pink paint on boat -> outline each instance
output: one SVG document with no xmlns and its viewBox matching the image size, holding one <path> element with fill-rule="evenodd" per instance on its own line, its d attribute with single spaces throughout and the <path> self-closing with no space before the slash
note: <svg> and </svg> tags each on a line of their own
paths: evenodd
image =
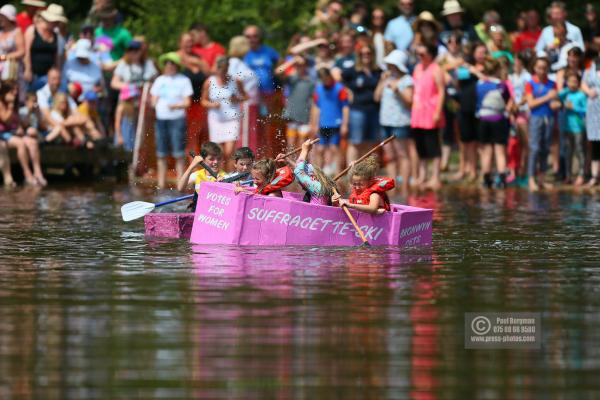
<svg viewBox="0 0 600 400">
<path fill-rule="evenodd" d="M 145 230 L 145 235 L 151 237 L 173 238 L 177 239 L 181 238 L 190 239 L 194 217 L 194 213 L 151 213 L 144 216 Z"/>
<path fill-rule="evenodd" d="M 200 191 L 191 236 L 191 243 L 201 244 L 263 245 L 268 246 L 289 245 L 342 246 L 360 245 L 361 241 L 341 208 L 316 205 L 302 202 L 297 194 L 286 193 L 283 198 L 243 194 L 235 195 L 231 184 L 204 182 Z M 372 245 L 426 245 L 431 243 L 432 231 L 432 210 L 394 204 L 391 212 L 379 215 L 351 211 Z"/>
</svg>

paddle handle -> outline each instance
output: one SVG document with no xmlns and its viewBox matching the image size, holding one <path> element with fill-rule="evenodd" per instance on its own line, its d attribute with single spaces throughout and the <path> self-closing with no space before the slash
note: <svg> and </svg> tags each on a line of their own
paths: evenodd
<svg viewBox="0 0 600 400">
<path fill-rule="evenodd" d="M 300 152 L 302 149 L 302 147 L 299 147 L 285 154 L 284 157 L 288 157 Z M 315 144 L 316 143 L 321 139 L 317 138 L 310 141 L 311 144 Z"/>
<path fill-rule="evenodd" d="M 347 206 L 343 204 L 342 208 L 346 214 L 348 218 L 352 224 L 354 228 L 359 235 L 363 243 L 367 243 L 368 245 L 368 241 L 365 236 L 360 227 L 357 223 L 355 219 L 350 212 Z M 338 195 L 337 189 L 333 188 L 334 194 Z"/>
<path fill-rule="evenodd" d="M 190 194 L 192 195 L 188 195 L 173 199 L 165 201 L 158 203 L 155 204 L 155 207 L 158 207 L 170 204 L 188 199 L 190 199 L 194 197 L 194 194 Z"/>
<path fill-rule="evenodd" d="M 361 162 L 371 155 L 373 153 L 395 138 L 396 137 L 392 135 L 376 146 L 374 147 L 369 151 L 353 163 L 355 165 Z M 348 166 L 334 177 L 333 180 L 336 181 L 347 173 L 351 168 L 351 166 Z"/>
<path fill-rule="evenodd" d="M 218 179 L 218 175 L 203 161 L 201 163 L 200 161 L 200 166 L 206 170 L 213 178 Z M 192 158 L 195 158 L 196 156 L 196 155 L 193 151 L 189 151 L 191 152 L 189 153 Z"/>
<path fill-rule="evenodd" d="M 250 174 L 250 172 L 244 172 L 232 176 L 228 178 L 223 179 L 221 182 L 224 183 L 233 183 L 233 182 L 241 180 L 248 177 Z"/>
</svg>

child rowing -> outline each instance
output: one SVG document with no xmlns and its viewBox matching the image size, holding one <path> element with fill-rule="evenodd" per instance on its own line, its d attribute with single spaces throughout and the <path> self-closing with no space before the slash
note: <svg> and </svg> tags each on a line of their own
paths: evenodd
<svg viewBox="0 0 600 400">
<path fill-rule="evenodd" d="M 275 161 L 271 159 L 265 159 L 259 161 L 254 164 L 251 170 L 251 173 L 255 189 L 249 189 L 243 188 L 238 182 L 234 189 L 236 194 L 243 192 L 253 194 L 258 194 L 275 197 L 282 197 L 281 189 L 282 189 L 292 183 L 294 179 L 293 171 L 287 166 L 277 169 Z"/>
<path fill-rule="evenodd" d="M 225 172 L 220 169 L 222 162 L 222 150 L 218 144 L 211 142 L 207 142 L 202 145 L 200 155 L 194 157 L 187 169 L 177 182 L 177 190 L 182 191 L 187 187 L 194 186 L 195 191 L 195 195 L 190 206 L 191 211 L 195 210 L 195 206 L 197 201 L 197 195 L 200 189 L 201 183 L 208 181 L 213 182 L 218 180 L 214 177 L 204 168 L 198 169 L 203 163 L 211 169 L 220 178 L 225 177 Z"/>
<path fill-rule="evenodd" d="M 375 156 L 370 156 L 365 160 L 353 166 L 351 173 L 351 178 L 352 192 L 349 199 L 342 199 L 340 195 L 334 195 L 332 199 L 334 203 L 360 211 L 372 214 L 380 214 L 391 210 L 389 199 L 386 192 L 394 188 L 395 183 L 393 178 L 385 177 L 377 177 L 376 174 L 380 167 Z"/>
<path fill-rule="evenodd" d="M 325 175 L 321 169 L 308 162 L 308 157 L 313 145 L 312 141 L 309 139 L 302 144 L 302 150 L 296 162 L 288 162 L 294 166 L 293 172 L 300 185 L 306 192 L 303 200 L 312 204 L 327 205 L 332 205 L 331 199 L 334 193 L 335 184 L 332 179 Z M 280 154 L 275 161 L 286 161 L 284 155 Z"/>
</svg>

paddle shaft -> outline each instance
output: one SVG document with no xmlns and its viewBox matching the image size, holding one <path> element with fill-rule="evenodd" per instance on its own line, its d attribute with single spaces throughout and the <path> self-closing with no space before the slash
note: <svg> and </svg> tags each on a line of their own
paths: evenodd
<svg viewBox="0 0 600 400">
<path fill-rule="evenodd" d="M 288 157 L 300 152 L 302 149 L 302 147 L 299 147 L 285 154 L 284 157 Z M 313 144 L 317 143 L 320 139 L 318 138 L 311 140 L 311 144 Z"/>
<path fill-rule="evenodd" d="M 348 218 L 359 235 L 363 243 L 364 244 L 368 244 L 368 241 L 365 236 L 360 227 L 357 223 L 355 219 L 350 212 L 347 206 L 343 205 L 342 207 Z M 338 191 L 334 188 L 334 194 L 338 196 Z"/>
<path fill-rule="evenodd" d="M 218 175 L 203 161 L 201 161 L 200 164 L 200 166 L 206 170 L 213 178 L 218 179 Z M 189 151 L 191 152 L 189 153 L 192 158 L 195 158 L 196 156 L 196 155 L 193 151 Z"/>
<path fill-rule="evenodd" d="M 157 203 L 156 202 L 155 207 L 158 207 L 170 204 L 188 199 L 190 199 L 194 197 L 194 194 L 190 194 L 192 195 L 188 195 L 173 199 L 164 201 L 159 203 Z"/>
<path fill-rule="evenodd" d="M 396 137 L 392 135 L 392 136 L 386 139 L 382 142 L 374 147 L 364 155 L 354 162 L 354 166 L 355 165 L 361 162 L 371 155 L 373 153 L 395 138 Z M 333 180 L 336 181 L 347 173 L 351 168 L 351 166 L 348 166 L 334 177 Z"/>
</svg>

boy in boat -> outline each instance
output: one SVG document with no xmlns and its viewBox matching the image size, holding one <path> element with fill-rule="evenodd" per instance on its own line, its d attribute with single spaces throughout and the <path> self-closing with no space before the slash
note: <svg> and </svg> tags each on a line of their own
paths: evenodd
<svg viewBox="0 0 600 400">
<path fill-rule="evenodd" d="M 249 147 L 240 147 L 234 152 L 233 156 L 234 162 L 234 166 L 235 170 L 222 178 L 224 179 L 231 178 L 235 176 L 240 176 L 240 180 L 244 178 L 244 173 L 246 176 L 250 175 L 251 169 L 254 163 L 254 154 Z"/>
<path fill-rule="evenodd" d="M 334 195 L 332 199 L 334 203 L 338 203 L 340 207 L 345 205 L 349 208 L 372 214 L 380 214 L 391 210 L 390 201 L 386 193 L 395 187 L 394 178 L 375 176 L 380 167 L 375 156 L 370 156 L 365 160 L 353 166 L 351 173 L 351 178 L 352 192 L 349 199 L 343 199 L 338 195 Z"/>
<path fill-rule="evenodd" d="M 222 150 L 219 145 L 213 142 L 205 142 L 201 148 L 200 155 L 194 157 L 194 158 L 184 173 L 179 179 L 177 185 L 177 190 L 182 191 L 187 187 L 194 185 L 195 195 L 189 208 L 194 212 L 197 200 L 197 194 L 200 188 L 201 183 L 207 181 L 213 182 L 217 181 L 205 168 L 197 169 L 203 161 L 219 178 L 225 177 L 225 172 L 221 169 L 222 161 Z"/>
<path fill-rule="evenodd" d="M 294 175 L 300 185 L 305 191 L 305 195 L 303 201 L 313 204 L 324 205 L 332 205 L 331 199 L 334 193 L 336 186 L 332 179 L 327 176 L 321 169 L 308 162 L 308 156 L 313 146 L 312 141 L 309 139 L 302 144 L 302 150 L 296 162 L 286 160 L 283 153 L 277 156 L 276 161 L 286 162 L 292 165 Z"/>
<path fill-rule="evenodd" d="M 253 194 L 258 194 L 276 197 L 282 197 L 281 189 L 282 189 L 292 183 L 294 179 L 294 174 L 289 166 L 285 166 L 277 170 L 275 161 L 272 159 L 264 159 L 255 163 L 251 169 L 251 173 L 255 189 L 247 189 L 243 187 L 237 182 L 234 190 L 236 194 L 243 192 Z"/>
</svg>

